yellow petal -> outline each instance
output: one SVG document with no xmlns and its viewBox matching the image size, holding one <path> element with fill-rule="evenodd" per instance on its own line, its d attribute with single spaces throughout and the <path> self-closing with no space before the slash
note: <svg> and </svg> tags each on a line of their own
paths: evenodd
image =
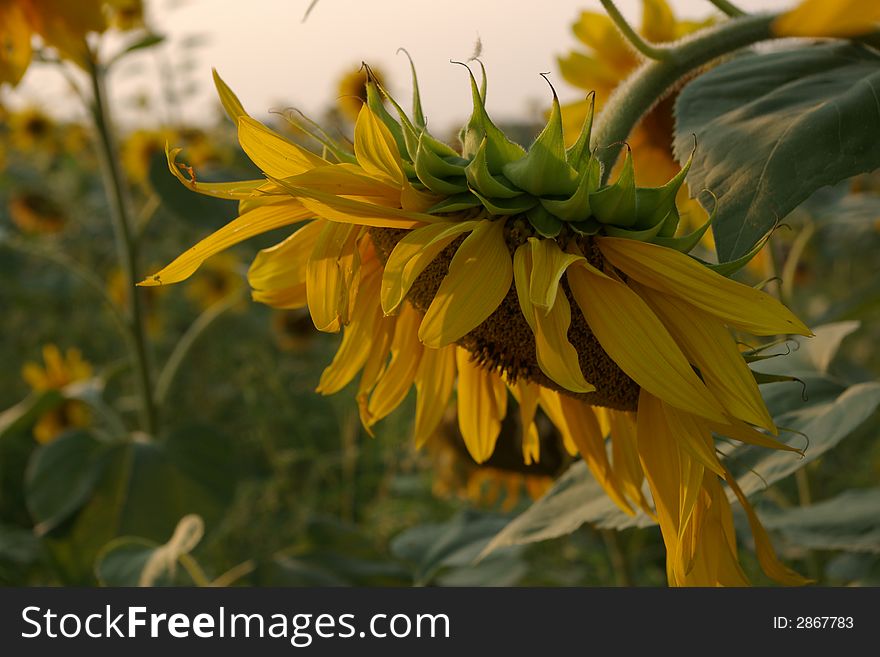
<svg viewBox="0 0 880 657">
<path fill-rule="evenodd" d="M 414 434 L 417 448 L 421 448 L 434 432 L 441 421 L 446 410 L 453 390 L 456 374 L 455 346 L 450 346 L 437 350 L 424 348 L 415 381 L 417 396 Z"/>
<path fill-rule="evenodd" d="M 419 337 L 426 346 L 437 348 L 453 343 L 481 324 L 497 309 L 509 291 L 513 275 L 511 259 L 503 235 L 504 220 L 480 221 L 473 231 L 463 242 L 450 262 L 449 269 L 425 315 L 419 330 Z"/>
<path fill-rule="evenodd" d="M 380 277 L 380 270 L 375 270 L 372 274 L 366 275 L 361 281 L 352 311 L 351 321 L 345 327 L 342 341 L 331 363 L 322 374 L 316 392 L 326 395 L 334 394 L 346 386 L 364 366 L 372 350 L 377 326 L 383 317 L 377 303 Z"/>
<path fill-rule="evenodd" d="M 634 513 L 623 492 L 618 479 L 612 468 L 607 455 L 604 439 L 595 416 L 590 406 L 578 399 L 543 388 L 540 388 L 540 404 L 552 422 L 563 435 L 576 445 L 578 451 L 598 482 L 614 502 L 624 511 L 630 515 Z"/>
<path fill-rule="evenodd" d="M 359 112 L 354 131 L 354 150 L 358 163 L 367 173 L 380 179 L 389 179 L 403 185 L 406 178 L 403 168 L 400 154 L 393 136 L 390 131 L 365 102 Z"/>
<path fill-rule="evenodd" d="M 522 430 L 522 448 L 524 463 L 528 465 L 540 462 L 540 445 L 539 434 L 534 421 L 540 394 L 540 387 L 536 384 L 520 379 L 513 386 L 509 386 L 512 393 L 518 404 L 520 412 L 520 422 Z"/>
<path fill-rule="evenodd" d="M 397 207 L 400 205 L 401 193 L 400 189 L 365 174 L 363 170 L 356 165 L 345 163 L 337 163 L 316 167 L 294 176 L 285 178 L 285 182 L 295 186 L 332 194 L 346 196 L 367 197 L 382 205 Z"/>
<path fill-rule="evenodd" d="M 3 44 L 0 48 L 0 83 L 9 82 L 14 86 L 19 82 L 30 64 L 32 55 L 31 36 L 31 28 L 20 4 L 15 2 L 1 2 L 0 7 L 0 40 Z"/>
<path fill-rule="evenodd" d="M 643 0 L 643 8 L 641 33 L 649 42 L 660 43 L 671 41 L 676 38 L 676 21 L 671 9 L 665 0 Z"/>
<path fill-rule="evenodd" d="M 770 436 L 760 432 L 741 421 L 734 418 L 729 418 L 727 422 L 723 424 L 708 422 L 712 431 L 720 435 L 728 437 L 738 441 L 771 449 L 776 449 L 798 453 L 803 453 L 798 448 L 792 447 Z"/>
<path fill-rule="evenodd" d="M 385 417 L 401 404 L 412 385 L 418 369 L 423 349 L 416 332 L 422 316 L 411 306 L 407 304 L 401 312 L 395 327 L 394 337 L 391 344 L 391 359 L 387 368 L 378 380 L 371 394 L 367 408 L 370 426 Z M 374 295 L 371 302 L 375 304 L 376 300 Z"/>
<path fill-rule="evenodd" d="M 642 488 L 644 474 L 639 459 L 636 428 L 636 419 L 634 413 L 619 411 L 609 411 L 605 414 L 610 423 L 611 450 L 612 462 L 614 470 L 618 476 L 623 491 L 629 499 L 636 503 L 644 512 L 653 517 L 654 513 L 644 495 Z"/>
<path fill-rule="evenodd" d="M 501 423 L 506 411 L 506 390 L 501 379 L 473 363 L 470 354 L 462 348 L 456 348 L 456 362 L 458 373 L 457 405 L 459 427 L 468 452 L 477 463 L 483 463 L 492 455 L 501 427 Z"/>
<path fill-rule="evenodd" d="M 540 292 L 534 295 L 531 287 L 532 281 L 548 284 L 553 280 L 554 273 L 546 271 L 536 274 L 532 258 L 533 248 L 528 244 L 519 246 L 514 255 L 514 277 L 520 308 L 535 337 L 536 359 L 542 371 L 551 379 L 568 390 L 576 392 L 590 392 L 595 390 L 594 386 L 586 381 L 581 371 L 577 352 L 568 340 L 568 332 L 571 322 L 571 310 L 566 294 L 556 295 L 552 307 L 536 310 L 531 301 L 533 296 L 546 299 L 551 295 Z M 545 257 L 543 261 L 545 267 L 549 264 Z"/>
<path fill-rule="evenodd" d="M 330 222 L 325 222 L 308 262 L 306 271 L 307 295 L 309 310 L 316 328 L 322 331 L 333 332 L 338 331 L 345 318 L 349 302 L 350 285 L 353 272 L 351 268 L 355 263 L 357 251 L 357 238 L 360 231 L 358 227 Z"/>
<path fill-rule="evenodd" d="M 735 494 L 747 515 L 755 543 L 756 553 L 762 569 L 768 576 L 780 583 L 787 585 L 803 585 L 811 583 L 810 579 L 805 578 L 783 564 L 778 558 L 767 533 L 737 482 L 730 472 L 725 469 L 724 478 Z"/>
<path fill-rule="evenodd" d="M 728 413 L 742 420 L 769 430 L 775 434 L 777 430 L 762 398 L 755 379 L 741 355 L 736 343 L 727 328 L 716 318 L 688 304 L 680 299 L 632 284 L 642 297 L 657 314 L 682 348 L 688 359 L 698 367 L 707 386 Z"/>
<path fill-rule="evenodd" d="M 300 174 L 316 167 L 327 165 L 327 161 L 320 157 L 293 143 L 249 116 L 243 115 L 238 117 L 238 137 L 241 147 L 252 161 L 269 177 L 284 178 Z"/>
<path fill-rule="evenodd" d="M 679 298 L 717 317 L 728 325 L 756 335 L 798 334 L 808 336 L 813 334 L 795 315 L 777 300 L 765 293 L 717 274 L 692 258 L 673 249 L 629 239 L 604 237 L 597 239 L 601 252 L 613 265 L 641 284 Z"/>
<path fill-rule="evenodd" d="M 228 182 L 223 183 L 209 182 L 197 182 L 193 168 L 183 165 L 179 165 L 176 160 L 177 155 L 181 152 L 182 148 L 170 148 L 166 143 L 166 158 L 170 172 L 183 184 L 189 189 L 202 194 L 218 198 L 239 200 L 248 199 L 255 195 L 267 182 L 263 179 Z M 191 177 L 186 177 L 182 171 L 187 171 Z"/>
<path fill-rule="evenodd" d="M 603 348 L 622 370 L 644 389 L 676 407 L 716 421 L 724 421 L 725 417 L 717 401 L 698 377 L 664 326 L 640 297 L 622 282 L 612 279 L 584 261 L 570 268 L 567 277 L 573 295 L 592 331 Z"/>
<path fill-rule="evenodd" d="M 668 552 L 675 553 L 678 548 L 678 539 L 680 526 L 681 492 L 681 483 L 683 476 L 681 465 L 681 452 L 675 438 L 669 430 L 660 400 L 643 389 L 640 394 L 637 415 L 637 431 L 638 449 L 644 472 L 652 493 L 657 516 Z"/>
<path fill-rule="evenodd" d="M 679 443 L 690 455 L 694 459 L 713 472 L 719 475 L 723 472 L 715 451 L 715 446 L 708 423 L 698 417 L 679 410 L 669 405 L 664 404 L 664 413 L 668 427 Z"/>
<path fill-rule="evenodd" d="M 237 120 L 242 116 L 248 116 L 237 96 L 226 84 L 219 75 L 215 67 L 212 70 L 213 80 L 222 105 L 226 113 L 233 122 L 237 124 Z"/>
<path fill-rule="evenodd" d="M 460 234 L 473 230 L 478 225 L 477 221 L 465 221 L 461 222 L 442 222 L 421 227 L 407 233 L 395 246 L 387 260 L 382 281 L 381 300 L 383 311 L 387 314 L 393 313 L 404 299 L 413 283 L 429 264 Z"/>
<path fill-rule="evenodd" d="M 302 307 L 307 304 L 306 291 L 306 275 L 307 263 L 325 223 L 319 219 L 308 223 L 277 245 L 260 251 L 255 258 L 248 271 L 248 281 L 253 291 L 252 296 L 254 300 L 278 308 L 290 309 Z"/>
<path fill-rule="evenodd" d="M 520 248 L 530 248 L 531 266 L 529 285 L 529 299 L 531 304 L 546 311 L 552 308 L 556 299 L 560 280 L 568 267 L 575 262 L 582 261 L 583 257 L 563 252 L 554 240 L 546 239 L 537 239 L 533 237 L 528 239 L 528 247 L 524 245 Z"/>
<path fill-rule="evenodd" d="M 256 235 L 301 221 L 312 217 L 312 213 L 294 200 L 283 204 L 260 207 L 240 216 L 189 249 L 162 270 L 140 282 L 139 286 L 152 286 L 170 284 L 184 280 L 193 274 L 206 259 L 238 243 Z"/>
<path fill-rule="evenodd" d="M 361 375 L 356 396 L 361 421 L 368 434 L 373 435 L 368 410 L 369 394 L 374 388 L 378 380 L 385 371 L 398 317 L 389 317 L 381 316 L 375 330 L 375 334 L 370 346 L 370 351 Z"/>
<path fill-rule="evenodd" d="M 793 9 L 777 18 L 772 25 L 772 30 L 777 36 L 794 37 L 835 37 L 844 38 L 858 36 L 880 29 L 880 5 L 874 0 L 805 0 Z"/>
</svg>

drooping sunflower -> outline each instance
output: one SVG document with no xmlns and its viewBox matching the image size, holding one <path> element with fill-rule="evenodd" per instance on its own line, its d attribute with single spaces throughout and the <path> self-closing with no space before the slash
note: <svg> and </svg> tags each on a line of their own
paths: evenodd
<svg viewBox="0 0 880 657">
<path fill-rule="evenodd" d="M 675 201 L 689 165 L 660 187 L 636 187 L 632 155 L 628 152 L 615 183 L 602 186 L 600 166 L 589 145 L 593 113 L 587 113 L 575 144 L 565 148 L 561 112 L 555 93 L 548 123 L 528 150 L 506 138 L 485 111 L 486 79 L 479 86 L 469 68 L 473 113 L 460 134 L 460 151 L 437 140 L 427 131 L 415 77 L 411 118 L 373 78 L 367 84 L 368 98 L 357 118 L 352 152 L 310 124 L 302 125 L 326 146 L 322 157 L 305 150 L 250 117 L 232 91 L 215 75 L 221 102 L 237 126 L 240 145 L 266 177 L 233 183 L 200 183 L 191 168 L 175 162 L 179 149 L 168 151 L 170 171 L 195 192 L 239 201 L 241 215 L 140 284 L 153 286 L 187 279 L 208 257 L 258 233 L 298 223 L 299 228 L 280 243 L 259 253 L 248 273 L 254 300 L 280 308 L 308 307 L 316 329 L 343 333 L 339 350 L 317 385 L 322 394 L 338 393 L 360 374 L 355 392 L 363 424 L 369 430 L 416 388 L 415 439 L 420 445 L 434 432 L 455 394 L 458 424 L 468 452 L 480 464 L 492 455 L 511 398 L 518 405 L 524 459 L 539 460 L 541 440 L 535 423 L 539 410 L 554 424 L 569 452 L 580 454 L 611 498 L 629 514 L 640 508 L 658 519 L 667 548 L 668 581 L 676 585 L 747 585 L 739 560 L 724 479 L 749 513 L 760 562 L 769 575 L 785 583 L 804 580 L 779 563 L 763 529 L 715 450 L 713 434 L 774 449 L 786 449 L 729 328 L 755 335 L 811 334 L 807 327 L 773 297 L 730 279 L 687 254 L 710 225 L 676 237 L 679 215 Z M 397 119 L 384 108 L 383 99 L 397 111 Z"/>
<path fill-rule="evenodd" d="M 63 354 L 57 345 L 49 344 L 42 347 L 43 364 L 35 362 L 26 362 L 22 369 L 22 376 L 34 391 L 39 392 L 50 390 L 59 390 L 72 383 L 88 379 L 92 374 L 91 365 L 85 360 L 78 349 L 70 348 Z M 83 402 L 75 400 L 65 400 L 58 406 L 40 416 L 33 428 L 34 439 L 43 444 L 50 442 L 67 429 L 86 427 L 91 423 L 91 415 L 89 409 Z"/>
</svg>

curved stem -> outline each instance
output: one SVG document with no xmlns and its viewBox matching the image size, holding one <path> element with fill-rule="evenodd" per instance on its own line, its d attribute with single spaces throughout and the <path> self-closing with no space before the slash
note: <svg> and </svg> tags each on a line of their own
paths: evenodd
<svg viewBox="0 0 880 657">
<path fill-rule="evenodd" d="M 746 12 L 740 9 L 732 3 L 727 0 L 708 0 L 722 12 L 731 17 L 737 17 L 746 15 Z"/>
<path fill-rule="evenodd" d="M 98 136 L 99 156 L 104 183 L 109 199 L 119 261 L 130 298 L 128 327 L 141 402 L 141 418 L 143 431 L 154 436 L 157 428 L 157 412 L 153 397 L 152 383 L 147 352 L 147 342 L 145 332 L 141 291 L 134 285 L 139 279 L 137 246 L 131 223 L 127 196 L 119 163 L 119 159 L 111 125 L 111 119 L 104 89 L 104 70 L 94 60 L 89 70 L 93 93 L 92 114 Z"/>
<path fill-rule="evenodd" d="M 215 303 L 198 316 L 176 344 L 172 352 L 161 371 L 156 383 L 155 394 L 155 399 L 158 404 L 163 404 L 181 365 L 197 340 L 214 321 L 240 301 L 240 297 L 237 293 Z"/>
<path fill-rule="evenodd" d="M 754 43 L 772 38 L 771 26 L 776 14 L 735 18 L 698 32 L 667 50 L 669 56 L 666 60 L 648 62 L 638 69 L 623 83 L 617 87 L 596 119 L 593 130 L 592 147 L 607 146 L 597 155 L 604 166 L 603 183 L 607 179 L 625 141 L 642 116 L 647 112 L 686 75 L 717 58 Z"/>
<path fill-rule="evenodd" d="M 644 40 L 632 27 L 621 13 L 612 0 L 599 0 L 612 20 L 630 43 L 635 48 L 646 57 L 653 60 L 663 60 L 669 57 L 669 49 L 665 47 L 661 47 L 653 45 Z"/>
</svg>

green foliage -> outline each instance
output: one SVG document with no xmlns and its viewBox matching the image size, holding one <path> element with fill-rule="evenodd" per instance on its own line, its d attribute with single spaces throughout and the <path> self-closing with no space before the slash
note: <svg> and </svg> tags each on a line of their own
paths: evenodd
<svg viewBox="0 0 880 657">
<path fill-rule="evenodd" d="M 718 198 L 717 217 L 713 227 L 719 260 L 734 260 L 749 251 L 772 227 L 819 188 L 880 167 L 880 108 L 876 102 L 880 92 L 880 54 L 863 46 L 834 44 L 774 52 L 741 55 L 697 77 L 680 93 L 676 105 L 676 154 L 684 162 L 697 135 L 697 149 L 688 180 L 691 190 L 710 189 Z"/>
</svg>

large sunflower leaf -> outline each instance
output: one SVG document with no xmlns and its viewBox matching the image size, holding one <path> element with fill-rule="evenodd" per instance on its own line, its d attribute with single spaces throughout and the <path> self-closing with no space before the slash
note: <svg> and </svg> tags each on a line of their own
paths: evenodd
<svg viewBox="0 0 880 657">
<path fill-rule="evenodd" d="M 743 255 L 775 224 L 819 188 L 880 167 L 880 55 L 864 46 L 833 44 L 741 56 L 702 75 L 686 86 L 676 101 L 676 157 L 683 162 L 690 154 L 695 133 L 698 146 L 688 178 L 691 190 L 709 189 L 717 196 L 717 216 L 713 226 L 719 261 L 731 261 Z"/>
</svg>

